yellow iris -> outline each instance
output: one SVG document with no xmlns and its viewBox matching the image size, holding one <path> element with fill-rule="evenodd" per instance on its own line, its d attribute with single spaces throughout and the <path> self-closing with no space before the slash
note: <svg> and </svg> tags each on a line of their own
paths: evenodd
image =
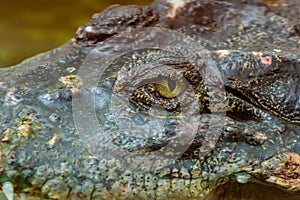
<svg viewBox="0 0 300 200">
<path fill-rule="evenodd" d="M 166 98 L 173 98 L 179 96 L 184 90 L 186 86 L 185 82 L 183 81 L 174 81 L 169 78 L 167 79 L 159 80 L 159 82 L 155 84 L 155 86 L 157 90 L 160 95 Z"/>
</svg>

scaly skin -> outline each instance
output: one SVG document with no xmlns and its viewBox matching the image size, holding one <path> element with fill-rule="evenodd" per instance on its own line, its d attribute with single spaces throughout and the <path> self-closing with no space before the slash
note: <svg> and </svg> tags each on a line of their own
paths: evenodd
<svg viewBox="0 0 300 200">
<path fill-rule="evenodd" d="M 87 25 L 79 28 L 74 39 L 61 47 L 29 59 L 16 66 L 0 70 L 0 183 L 12 183 L 16 194 L 40 197 L 44 199 L 229 199 L 240 199 L 241 196 L 230 197 L 224 188 L 231 188 L 229 182 L 250 183 L 248 189 L 240 186 L 248 199 L 299 199 L 300 185 L 300 88 L 300 44 L 296 11 L 280 16 L 270 10 L 260 0 L 241 3 L 237 0 L 219 1 L 169 1 L 157 0 L 150 7 L 127 6 L 114 6 L 95 16 Z M 129 152 L 137 152 L 143 156 L 162 148 L 173 140 L 179 140 L 180 127 L 188 128 L 180 122 L 187 116 L 197 119 L 196 135 L 189 146 L 179 142 L 177 147 L 185 149 L 174 162 L 166 163 L 162 160 L 156 160 L 156 169 L 136 170 L 130 160 L 107 150 L 107 146 L 115 146 Z M 85 139 L 84 132 L 77 126 L 74 99 L 85 94 L 85 90 L 96 91 L 95 111 L 104 134 L 113 138 L 104 149 Z M 143 123 L 148 119 L 147 111 L 155 104 L 159 104 L 174 116 L 169 118 L 156 113 L 150 116 L 164 123 L 162 135 L 154 135 L 162 131 L 160 127 L 150 126 L 154 137 L 139 138 L 122 131 L 110 121 L 111 111 Z M 168 77 L 180 81 L 182 77 L 186 80 L 184 90 L 175 96 L 181 98 L 180 105 L 173 98 L 165 98 L 156 83 Z M 111 93 L 127 96 L 131 105 L 130 111 L 120 103 L 109 105 Z M 89 57 L 93 55 L 117 55 L 113 62 Z M 254 184 L 259 188 L 271 187 L 277 192 L 257 192 L 251 189 Z M 104 65 L 106 69 L 96 85 L 88 85 L 89 81 L 97 78 Z M 219 72 L 218 86 L 209 87 L 215 72 Z M 183 116 L 177 115 L 194 102 L 198 103 Z M 94 135 L 90 141 L 99 141 L 96 127 Z M 205 62 L 195 63 L 194 53 Z M 172 42 L 169 49 L 161 46 L 168 42 Z M 210 68 L 207 60 L 215 61 Z M 297 0 L 283 2 L 297 4 Z M 83 75 L 82 69 L 92 73 Z M 175 152 L 164 152 L 171 157 Z M 134 45 L 145 48 L 132 49 Z M 151 72 L 140 76 L 147 70 Z M 178 129 L 171 128 L 175 124 Z"/>
</svg>

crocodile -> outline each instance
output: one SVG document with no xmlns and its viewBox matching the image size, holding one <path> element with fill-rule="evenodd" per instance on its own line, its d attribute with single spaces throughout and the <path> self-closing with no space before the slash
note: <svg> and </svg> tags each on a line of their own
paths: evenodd
<svg viewBox="0 0 300 200">
<path fill-rule="evenodd" d="M 295 0 L 265 1 L 258 0 L 156 0 L 150 6 L 114 5 L 99 13 L 94 14 L 90 22 L 78 28 L 75 37 L 59 48 L 32 57 L 15 66 L 0 70 L 0 183 L 2 192 L 9 199 L 13 199 L 13 195 L 21 199 L 199 199 L 207 200 L 228 199 L 300 199 L 300 57 L 299 2 Z"/>
</svg>

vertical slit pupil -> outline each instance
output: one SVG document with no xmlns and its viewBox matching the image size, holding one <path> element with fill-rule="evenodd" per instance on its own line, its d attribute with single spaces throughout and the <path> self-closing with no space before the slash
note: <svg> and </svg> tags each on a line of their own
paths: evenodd
<svg viewBox="0 0 300 200">
<path fill-rule="evenodd" d="M 168 86 L 170 91 L 173 92 L 176 87 L 176 81 L 174 81 L 170 79 L 168 79 Z"/>
</svg>

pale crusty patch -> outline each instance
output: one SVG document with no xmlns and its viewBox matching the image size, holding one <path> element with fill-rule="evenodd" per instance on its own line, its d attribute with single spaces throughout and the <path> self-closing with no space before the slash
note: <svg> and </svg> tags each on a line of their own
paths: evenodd
<svg viewBox="0 0 300 200">
<path fill-rule="evenodd" d="M 171 5 L 171 7 L 168 12 L 167 17 L 172 18 L 174 18 L 176 16 L 177 12 L 178 9 L 184 7 L 186 3 L 185 0 L 168 0 L 168 3 L 172 4 Z"/>
<path fill-rule="evenodd" d="M 273 173 L 272 173 L 270 178 L 268 179 L 272 179 L 272 182 L 274 182 L 290 190 L 296 191 L 300 191 L 300 155 L 295 153 L 288 153 L 288 158 L 284 161 L 279 169 Z"/>
</svg>

